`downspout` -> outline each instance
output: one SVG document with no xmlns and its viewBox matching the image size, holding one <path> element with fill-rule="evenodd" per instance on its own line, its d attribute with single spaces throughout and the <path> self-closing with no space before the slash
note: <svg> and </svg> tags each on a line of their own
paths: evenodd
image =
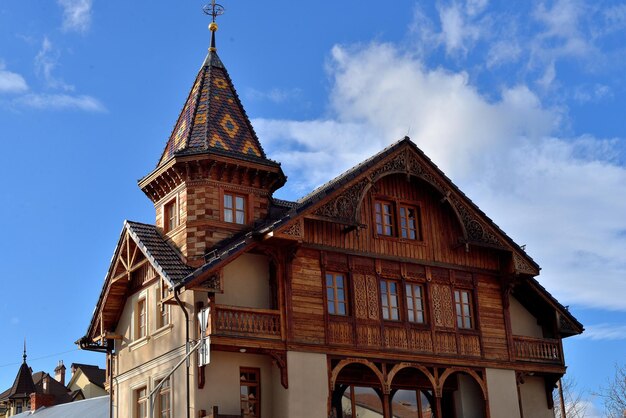
<svg viewBox="0 0 626 418">
<path fill-rule="evenodd" d="M 190 418 L 190 380 L 189 373 L 190 369 L 189 350 L 190 333 L 189 326 L 189 314 L 183 303 L 180 301 L 179 294 L 180 288 L 176 287 L 174 290 L 174 298 L 181 309 L 185 317 L 185 335 L 186 357 L 187 358 L 186 363 L 186 417 Z"/>
</svg>

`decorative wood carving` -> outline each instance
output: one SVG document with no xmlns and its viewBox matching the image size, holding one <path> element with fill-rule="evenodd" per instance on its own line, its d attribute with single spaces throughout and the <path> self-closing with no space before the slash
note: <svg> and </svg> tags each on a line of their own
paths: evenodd
<svg viewBox="0 0 626 418">
<path fill-rule="evenodd" d="M 360 274 L 353 274 L 353 284 L 355 299 L 355 314 L 357 318 L 364 319 L 368 319 L 368 299 L 366 283 L 366 279 L 364 275 Z"/>
<path fill-rule="evenodd" d="M 287 360 L 287 356 L 285 351 L 270 350 L 269 353 L 273 358 L 275 360 L 276 364 L 280 371 L 281 379 L 281 383 L 284 388 L 288 390 L 288 375 Z"/>
<path fill-rule="evenodd" d="M 432 333 L 428 330 L 422 331 L 420 330 L 410 329 L 408 334 L 409 346 L 412 351 L 430 353 L 432 353 L 433 349 L 432 338 Z"/>
<path fill-rule="evenodd" d="M 301 219 L 297 219 L 297 220 L 280 232 L 281 234 L 298 238 L 303 238 L 304 236 L 304 228 L 302 224 L 302 220 Z"/>
<path fill-rule="evenodd" d="M 223 285 L 223 274 L 222 269 L 215 272 L 210 276 L 203 282 L 193 289 L 195 289 L 215 293 L 223 293 L 224 290 Z"/>
<path fill-rule="evenodd" d="M 405 328 L 389 327 L 385 327 L 384 332 L 384 343 L 385 347 L 396 349 L 401 349 L 405 350 L 409 348 L 408 341 Z"/>
<path fill-rule="evenodd" d="M 369 178 L 363 178 L 338 196 L 320 207 L 313 212 L 314 215 L 330 218 L 349 223 L 355 223 L 355 214 L 359 204 L 363 191 L 369 182 Z"/>
<path fill-rule="evenodd" d="M 457 354 L 457 347 L 456 334 L 451 332 L 437 332 L 435 337 L 436 345 L 436 349 L 438 353 L 451 354 Z"/>
<path fill-rule="evenodd" d="M 481 355 L 480 339 L 478 335 L 473 335 L 459 334 L 459 354 L 469 356 L 473 356 L 480 357 Z"/>
<path fill-rule="evenodd" d="M 368 274 L 376 274 L 376 269 L 374 264 L 374 260 L 369 258 L 355 257 L 350 257 L 350 269 L 353 273 Z"/>
<path fill-rule="evenodd" d="M 363 346 L 370 346 L 379 347 L 382 345 L 382 341 L 380 327 L 377 325 L 357 325 L 357 344 Z"/>
<path fill-rule="evenodd" d="M 535 268 L 532 267 L 519 253 L 514 251 L 513 254 L 513 261 L 516 274 L 517 273 L 529 274 L 534 276 L 538 273 Z"/>
<path fill-rule="evenodd" d="M 340 344 L 353 345 L 354 341 L 352 325 L 346 322 L 332 321 L 328 323 L 328 339 L 331 344 Z"/>
<path fill-rule="evenodd" d="M 452 302 L 451 288 L 450 286 L 434 283 L 431 287 L 432 300 L 434 316 L 434 324 L 438 327 L 454 328 L 454 312 Z"/>
<path fill-rule="evenodd" d="M 367 275 L 366 278 L 366 284 L 367 288 L 366 293 L 367 294 L 368 316 L 369 319 L 378 320 L 379 318 L 379 309 L 378 286 L 378 282 L 377 278 L 373 275 Z"/>
</svg>

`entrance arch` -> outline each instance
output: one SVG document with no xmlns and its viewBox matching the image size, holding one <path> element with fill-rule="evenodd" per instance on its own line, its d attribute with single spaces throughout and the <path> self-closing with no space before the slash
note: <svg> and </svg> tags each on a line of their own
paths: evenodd
<svg viewBox="0 0 626 418">
<path fill-rule="evenodd" d="M 462 368 L 452 368 L 446 370 L 441 376 L 439 390 L 442 395 L 441 402 L 442 416 L 454 416 L 460 418 L 489 418 L 486 386 L 484 381 L 474 370 Z"/>
<path fill-rule="evenodd" d="M 430 418 L 436 416 L 436 381 L 431 372 L 425 367 L 418 364 L 408 363 L 401 363 L 394 366 L 387 376 L 388 387 L 391 389 L 389 398 L 390 406 L 390 417 L 416 418 Z"/>
<path fill-rule="evenodd" d="M 385 416 L 383 397 L 384 380 L 383 375 L 373 362 L 363 359 L 346 359 L 339 362 L 333 369 L 331 376 L 331 407 L 330 416 L 334 418 L 353 418 L 359 416 L 365 416 L 373 418 L 381 418 Z"/>
</svg>

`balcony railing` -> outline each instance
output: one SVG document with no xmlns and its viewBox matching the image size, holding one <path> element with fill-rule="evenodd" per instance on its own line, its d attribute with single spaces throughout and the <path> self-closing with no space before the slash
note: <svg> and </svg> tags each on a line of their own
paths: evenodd
<svg viewBox="0 0 626 418">
<path fill-rule="evenodd" d="M 211 325 L 208 332 L 212 335 L 250 337 L 268 339 L 282 339 L 280 311 L 276 310 L 233 307 L 233 306 L 214 305 L 211 315 Z"/>
<path fill-rule="evenodd" d="M 521 361 L 538 362 L 559 364 L 563 364 L 563 359 L 561 342 L 557 339 L 537 338 L 514 336 L 513 338 L 514 342 L 515 354 L 517 360 Z"/>
</svg>

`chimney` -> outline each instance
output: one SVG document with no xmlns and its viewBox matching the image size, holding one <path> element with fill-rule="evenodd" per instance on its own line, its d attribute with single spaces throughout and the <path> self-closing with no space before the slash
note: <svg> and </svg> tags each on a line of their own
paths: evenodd
<svg viewBox="0 0 626 418">
<path fill-rule="evenodd" d="M 62 360 L 60 360 L 57 366 L 54 371 L 55 373 L 55 380 L 59 381 L 64 387 L 65 385 L 65 375 L 66 369 L 64 365 Z"/>
<path fill-rule="evenodd" d="M 55 399 L 54 395 L 37 393 L 30 394 L 30 399 L 31 411 L 33 412 L 43 407 L 47 407 L 55 405 Z"/>
</svg>

